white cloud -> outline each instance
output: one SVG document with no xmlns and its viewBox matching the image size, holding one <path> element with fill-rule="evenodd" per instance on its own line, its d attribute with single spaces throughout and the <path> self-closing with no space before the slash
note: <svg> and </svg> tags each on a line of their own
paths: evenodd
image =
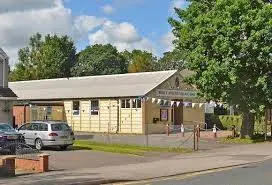
<svg viewBox="0 0 272 185">
<path fill-rule="evenodd" d="M 114 13 L 114 9 L 111 5 L 107 4 L 108 5 L 104 5 L 102 8 L 103 12 L 106 14 L 110 14 Z"/>
<path fill-rule="evenodd" d="M 54 0 L 18 0 L 1 0 L 0 12 L 7 12 L 24 10 L 38 9 L 45 8 L 49 8 L 61 3 L 61 1 L 60 0 L 56 1 Z"/>
<path fill-rule="evenodd" d="M 126 22 L 120 23 L 116 23 L 111 21 L 107 21 L 102 27 L 102 28 L 95 32 L 90 34 L 89 37 L 90 44 L 107 44 L 109 43 L 117 47 L 119 51 L 128 50 L 130 51 L 134 49 L 138 49 L 150 51 L 154 52 L 153 46 L 151 42 L 146 38 L 140 36 L 134 25 L 130 23 Z"/>
<path fill-rule="evenodd" d="M 83 16 L 79 16 L 74 19 L 74 30 L 76 35 L 75 36 L 76 38 L 84 36 L 88 34 L 89 32 L 90 31 L 102 25 L 106 22 L 106 19 L 104 18 L 99 18 L 94 16 L 90 16 L 82 15 Z"/>
<path fill-rule="evenodd" d="M 3 48 L 10 58 L 10 63 L 12 67 L 17 61 L 17 53 L 19 49 L 26 46 L 31 36 L 38 32 L 42 34 L 55 34 L 62 35 L 66 34 L 72 37 L 77 41 L 83 38 L 88 38 L 90 43 L 98 43 L 105 44 L 110 43 L 116 46 L 120 50 L 126 50 L 141 49 L 149 51 L 153 51 L 153 45 L 148 39 L 141 36 L 133 24 L 125 22 L 121 23 L 115 23 L 105 18 L 101 18 L 93 16 L 82 15 L 75 17 L 73 17 L 70 9 L 64 7 L 62 0 L 1 0 L 0 15 L 0 47 Z"/>
<path fill-rule="evenodd" d="M 164 45 L 165 51 L 172 51 L 174 48 L 173 42 L 175 38 L 175 37 L 172 32 L 168 32 L 167 34 L 163 35 L 163 37 L 161 39 L 161 43 Z"/>
<path fill-rule="evenodd" d="M 30 9 L 22 10 L 18 9 L 13 11 L 0 13 L 0 45 L 7 53 L 10 57 L 10 64 L 13 65 L 17 62 L 17 53 L 18 49 L 24 47 L 28 43 L 29 37 L 38 32 L 44 34 L 55 34 L 62 35 L 66 34 L 71 36 L 75 39 L 79 39 L 80 37 L 87 36 L 88 32 L 92 30 L 98 26 L 100 26 L 104 23 L 105 19 L 92 16 L 86 16 L 84 15 L 76 17 L 73 17 L 70 9 L 64 7 L 61 0 L 20 0 L 23 2 L 28 3 L 31 8 Z M 5 0 L 4 4 L 8 9 L 8 6 L 13 6 L 17 0 Z M 2 0 L 1 1 L 2 6 Z"/>
</svg>

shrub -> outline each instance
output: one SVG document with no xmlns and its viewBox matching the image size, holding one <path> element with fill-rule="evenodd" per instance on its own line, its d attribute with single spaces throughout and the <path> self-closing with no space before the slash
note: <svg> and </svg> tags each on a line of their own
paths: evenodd
<svg viewBox="0 0 272 185">
<path fill-rule="evenodd" d="M 242 123 L 242 117 L 238 115 L 221 115 L 223 116 L 218 116 L 220 121 L 224 128 L 230 130 L 232 127 L 232 125 L 235 125 L 237 131 L 239 131 L 241 127 Z M 259 118 L 261 119 L 256 119 L 255 122 L 254 129 L 256 133 L 259 133 L 263 132 L 265 123 L 264 118 Z"/>
</svg>

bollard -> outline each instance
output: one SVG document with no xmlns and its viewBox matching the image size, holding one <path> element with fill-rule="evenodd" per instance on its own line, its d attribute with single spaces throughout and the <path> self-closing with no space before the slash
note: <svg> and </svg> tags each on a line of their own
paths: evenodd
<svg viewBox="0 0 272 185">
<path fill-rule="evenodd" d="M 166 124 L 166 133 L 168 137 L 169 135 L 169 124 Z"/>
<path fill-rule="evenodd" d="M 213 130 L 212 128 L 213 132 L 214 138 L 217 138 L 217 134 L 216 125 L 214 123 Z"/>
<path fill-rule="evenodd" d="M 200 125 L 198 123 L 197 128 L 197 136 L 200 137 Z"/>
<path fill-rule="evenodd" d="M 181 124 L 181 133 L 183 138 L 185 135 L 185 131 L 184 126 L 185 125 Z"/>
</svg>

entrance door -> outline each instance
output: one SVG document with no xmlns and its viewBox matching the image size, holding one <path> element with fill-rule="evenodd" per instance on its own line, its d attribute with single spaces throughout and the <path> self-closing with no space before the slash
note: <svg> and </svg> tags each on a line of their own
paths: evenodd
<svg viewBox="0 0 272 185">
<path fill-rule="evenodd" d="M 174 119 L 173 122 L 174 120 L 174 125 L 181 125 L 183 122 L 183 107 L 182 100 L 177 100 L 182 102 L 180 104 L 179 106 L 175 105 L 173 108 L 173 115 L 174 113 L 173 117 Z"/>
</svg>

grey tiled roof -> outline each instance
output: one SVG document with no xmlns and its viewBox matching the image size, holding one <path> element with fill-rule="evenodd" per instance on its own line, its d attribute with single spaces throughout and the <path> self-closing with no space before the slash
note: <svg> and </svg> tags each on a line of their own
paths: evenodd
<svg viewBox="0 0 272 185">
<path fill-rule="evenodd" d="M 57 79 L 39 80 L 32 81 L 12 82 L 9 83 L 9 87 L 18 95 L 18 99 L 25 100 L 34 100 L 57 99 L 96 98 L 111 97 L 133 97 L 142 96 L 146 94 L 173 75 L 178 71 L 174 70 L 171 70 L 169 71 L 148 72 L 140 73 L 119 74 L 115 75 L 92 76 L 84 77 L 78 77 Z"/>
</svg>

